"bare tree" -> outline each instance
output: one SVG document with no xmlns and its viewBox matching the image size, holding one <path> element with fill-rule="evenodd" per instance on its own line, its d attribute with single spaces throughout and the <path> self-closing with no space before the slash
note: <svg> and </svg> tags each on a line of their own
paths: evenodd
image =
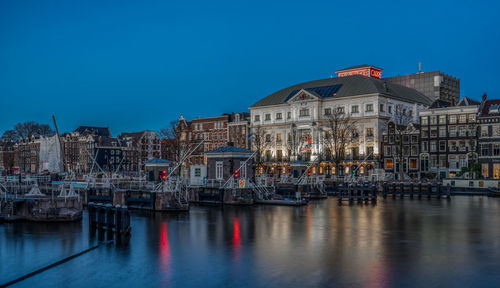
<svg viewBox="0 0 500 288">
<path fill-rule="evenodd" d="M 40 124 L 33 121 L 29 121 L 22 123 L 18 123 L 15 125 L 13 130 L 16 134 L 17 138 L 21 138 L 24 139 L 36 134 L 44 136 L 54 134 L 54 132 L 50 127 L 49 125 L 45 124 Z"/>
<path fill-rule="evenodd" d="M 400 104 L 395 105 L 395 109 L 393 119 L 394 126 L 388 125 L 388 129 L 394 129 L 395 142 L 396 152 L 396 159 L 399 163 L 399 179 L 402 180 L 404 179 L 404 159 L 406 159 L 410 156 L 410 152 L 411 148 L 410 141 L 411 134 L 407 126 L 414 121 L 413 120 L 411 113 L 406 109 L 404 105 Z"/>
<path fill-rule="evenodd" d="M 15 130 L 6 130 L 3 134 L 1 138 L 2 141 L 7 142 L 16 142 L 18 140 L 18 136 Z"/>
<path fill-rule="evenodd" d="M 256 169 L 257 171 L 264 166 L 262 166 L 264 156 L 267 150 L 271 147 L 273 142 L 272 138 L 267 129 L 260 126 L 253 126 L 252 129 L 252 149 L 256 150 L 255 163 Z"/>
<path fill-rule="evenodd" d="M 332 156 L 335 166 L 335 170 L 338 174 L 340 164 L 345 158 L 345 153 L 347 146 L 357 134 L 357 121 L 352 118 L 351 115 L 340 108 L 332 109 L 331 114 L 325 115 L 326 121 L 323 130 L 323 136 L 326 152 Z"/>
</svg>

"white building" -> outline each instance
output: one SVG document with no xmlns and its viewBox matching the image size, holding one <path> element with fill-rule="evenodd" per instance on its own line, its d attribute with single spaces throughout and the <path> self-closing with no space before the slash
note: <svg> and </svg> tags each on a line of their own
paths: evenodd
<svg viewBox="0 0 500 288">
<path fill-rule="evenodd" d="M 379 79 L 380 73 L 369 73 L 373 70 L 382 70 L 368 65 L 361 65 L 340 70 L 335 73 L 345 76 L 301 83 L 278 91 L 262 99 L 250 107 L 252 128 L 260 127 L 264 129 L 273 140 L 273 146 L 266 150 L 263 156 L 268 162 L 283 162 L 283 157 L 289 161 L 302 160 L 308 162 L 313 161 L 324 152 L 323 133 L 328 129 L 325 125 L 329 115 L 334 108 L 349 114 L 357 121 L 358 141 L 348 144 L 346 155 L 350 162 L 346 163 L 347 167 L 360 165 L 365 156 L 371 153 L 374 157 L 370 169 L 378 165 L 375 161 L 381 154 L 380 148 L 382 132 L 390 119 L 394 117 L 395 109 L 401 109 L 413 117 L 414 121 L 418 122 L 418 111 L 430 105 L 433 101 L 416 90 L 395 84 L 386 83 L 383 79 Z M 289 143 L 296 141 L 294 147 L 298 146 L 299 154 L 296 160 L 290 155 Z M 277 164 L 276 168 L 281 171 L 271 171 L 279 174 L 284 168 Z M 329 167 L 325 167 L 325 173 L 329 175 Z M 323 174 L 323 169 L 319 168 L 318 174 Z M 369 72 L 363 74 L 364 69 Z"/>
</svg>

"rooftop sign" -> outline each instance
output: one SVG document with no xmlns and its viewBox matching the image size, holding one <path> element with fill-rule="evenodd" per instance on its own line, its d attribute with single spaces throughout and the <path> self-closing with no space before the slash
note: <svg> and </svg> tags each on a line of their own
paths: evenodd
<svg viewBox="0 0 500 288">
<path fill-rule="evenodd" d="M 374 67 L 375 66 L 365 65 L 361 65 L 359 66 L 355 66 L 336 71 L 335 73 L 337 73 L 338 77 L 350 76 L 355 75 L 359 75 L 381 79 L 381 77 L 382 69 Z"/>
</svg>

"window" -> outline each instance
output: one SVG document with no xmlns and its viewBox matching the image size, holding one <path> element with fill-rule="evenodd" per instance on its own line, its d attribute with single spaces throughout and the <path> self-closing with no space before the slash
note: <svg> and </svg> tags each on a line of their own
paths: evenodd
<svg viewBox="0 0 500 288">
<path fill-rule="evenodd" d="M 292 133 L 288 133 L 288 137 L 287 141 L 290 142 L 292 142 Z"/>
<path fill-rule="evenodd" d="M 481 136 L 483 137 L 487 137 L 488 135 L 488 126 L 483 126 L 485 125 L 481 126 Z"/>
<path fill-rule="evenodd" d="M 287 112 L 287 119 L 291 119 L 291 112 Z"/>
<path fill-rule="evenodd" d="M 418 143 L 418 136 L 416 135 L 412 135 L 411 138 L 411 142 L 414 143 Z"/>
<path fill-rule="evenodd" d="M 457 146 L 456 141 L 451 141 L 449 142 L 450 146 L 449 150 L 451 151 L 455 151 L 457 150 Z"/>
<path fill-rule="evenodd" d="M 254 118 L 255 123 L 256 122 L 260 121 L 260 115 L 255 115 Z"/>
<path fill-rule="evenodd" d="M 467 117 L 468 116 L 464 114 L 460 114 L 462 115 L 459 115 L 459 122 L 462 123 L 466 123 Z"/>
<path fill-rule="evenodd" d="M 431 127 L 430 136 L 431 137 L 437 137 L 437 127 Z"/>
<path fill-rule="evenodd" d="M 493 178 L 496 179 L 500 179 L 500 164 L 495 163 L 494 165 L 493 163 Z"/>
<path fill-rule="evenodd" d="M 351 112 L 352 114 L 359 113 L 359 110 L 358 105 L 353 105 L 351 108 Z"/>
<path fill-rule="evenodd" d="M 353 129 L 352 132 L 352 138 L 358 138 L 359 137 L 359 133 L 358 133 L 357 129 Z"/>
<path fill-rule="evenodd" d="M 388 106 L 388 113 L 391 114 L 392 114 L 392 106 Z"/>
<path fill-rule="evenodd" d="M 500 154 L 500 144 L 493 144 L 493 156 L 499 156 Z"/>
<path fill-rule="evenodd" d="M 276 113 L 276 120 L 282 120 L 282 113 Z"/>
<path fill-rule="evenodd" d="M 446 124 L 446 115 L 440 115 L 439 118 L 439 124 Z"/>
<path fill-rule="evenodd" d="M 270 121 L 271 119 L 271 114 L 265 114 L 265 121 Z"/>
<path fill-rule="evenodd" d="M 384 104 L 380 104 L 379 107 L 380 112 L 385 112 L 384 109 L 385 105 L 384 107 Z"/>
<path fill-rule="evenodd" d="M 195 177 L 201 177 L 201 168 L 195 168 Z"/>
<path fill-rule="evenodd" d="M 481 144 L 481 156 L 488 156 L 488 144 Z"/>
<path fill-rule="evenodd" d="M 437 151 L 436 142 L 437 141 L 430 141 L 430 152 L 435 152 Z"/>
<path fill-rule="evenodd" d="M 496 137 L 499 137 L 500 135 L 500 126 L 498 125 L 494 125 L 492 128 L 492 135 Z"/>
<path fill-rule="evenodd" d="M 459 129 L 459 136 L 461 137 L 465 137 L 466 135 L 466 127 L 464 126 L 460 126 Z"/>
<path fill-rule="evenodd" d="M 366 108 L 365 112 L 373 112 L 373 104 L 366 104 Z"/>
<path fill-rule="evenodd" d="M 337 112 L 340 114 L 344 114 L 345 112 L 344 108 L 342 105 L 341 107 L 337 107 Z"/>
<path fill-rule="evenodd" d="M 385 146 L 384 149 L 384 154 L 387 155 L 391 155 L 391 146 Z"/>
<path fill-rule="evenodd" d="M 476 117 L 475 114 L 469 114 L 469 122 L 475 122 L 476 121 Z"/>
<path fill-rule="evenodd" d="M 481 176 L 484 178 L 489 178 L 489 171 L 488 167 L 489 168 L 487 163 L 483 163 L 482 165 L 481 163 Z"/>
<path fill-rule="evenodd" d="M 466 150 L 466 146 L 465 141 L 459 141 L 459 149 L 460 151 L 464 151 Z"/>
<path fill-rule="evenodd" d="M 331 108 L 325 108 L 324 111 L 324 115 L 331 115 Z"/>
<path fill-rule="evenodd" d="M 426 141 L 422 141 L 422 152 L 428 152 L 428 142 Z"/>
<path fill-rule="evenodd" d="M 429 156 L 427 155 L 423 155 L 420 157 L 421 161 L 421 170 L 424 171 L 428 171 L 429 163 Z"/>
<path fill-rule="evenodd" d="M 446 128 L 445 126 L 441 126 L 440 128 L 439 126 L 439 137 L 446 137 Z"/>
<path fill-rule="evenodd" d="M 430 120 L 431 125 L 436 125 L 437 123 L 437 116 L 432 116 L 431 115 Z"/>
<path fill-rule="evenodd" d="M 449 129 L 449 136 L 452 137 L 456 137 L 456 128 L 455 126 L 451 126 Z"/>
<path fill-rule="evenodd" d="M 385 169 L 393 169 L 393 159 L 385 159 Z"/>
<path fill-rule="evenodd" d="M 446 151 L 446 141 L 442 140 L 443 141 L 439 141 L 439 151 Z"/>
<path fill-rule="evenodd" d="M 412 158 L 411 160 L 410 158 L 410 169 L 417 169 L 417 159 Z"/>
<path fill-rule="evenodd" d="M 223 178 L 223 161 L 217 161 L 216 164 L 216 176 L 215 176 L 217 180 L 222 180 Z"/>
<path fill-rule="evenodd" d="M 374 136 L 373 132 L 373 128 L 366 128 L 366 136 L 368 137 L 372 137 Z"/>
<path fill-rule="evenodd" d="M 456 115 L 450 115 L 449 118 L 449 123 L 454 124 L 458 121 L 457 120 Z"/>
<path fill-rule="evenodd" d="M 459 167 L 460 169 L 467 166 L 466 161 L 466 159 L 464 155 L 460 155 L 459 162 Z"/>
<path fill-rule="evenodd" d="M 416 156 L 418 153 L 418 145 L 412 145 L 411 148 L 411 154 L 412 156 Z"/>
<path fill-rule="evenodd" d="M 310 115 L 309 113 L 309 109 L 307 108 L 302 108 L 301 110 L 300 108 L 299 115 L 301 117 L 306 117 Z"/>
<path fill-rule="evenodd" d="M 266 143 L 270 143 L 271 141 L 271 135 L 269 134 L 268 133 L 265 137 L 265 139 Z"/>
<path fill-rule="evenodd" d="M 442 167 L 446 167 L 447 165 L 447 159 L 445 155 L 440 155 L 439 158 L 439 166 Z"/>
<path fill-rule="evenodd" d="M 422 127 L 421 132 L 421 137 L 423 138 L 427 138 L 429 137 L 428 128 L 426 127 Z"/>
<path fill-rule="evenodd" d="M 276 141 L 279 143 L 283 142 L 282 141 L 282 134 L 281 133 L 277 133 L 276 136 Z"/>
</svg>

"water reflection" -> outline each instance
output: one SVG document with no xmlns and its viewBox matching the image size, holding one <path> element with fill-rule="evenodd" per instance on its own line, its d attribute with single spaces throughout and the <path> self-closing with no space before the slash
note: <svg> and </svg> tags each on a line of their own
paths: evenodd
<svg viewBox="0 0 500 288">
<path fill-rule="evenodd" d="M 195 206 L 187 213 L 132 213 L 132 237 L 128 246 L 120 247 L 103 247 L 21 283 L 20 288 L 47 282 L 57 287 L 71 282 L 78 286 L 114 286 L 118 283 L 125 283 L 129 286 L 231 287 L 296 287 L 309 286 L 404 287 L 491 286 L 500 280 L 497 270 L 500 257 L 500 200 L 482 197 L 458 197 L 451 201 L 432 199 L 392 199 L 382 200 L 376 205 L 337 205 L 336 200 L 314 201 L 304 207 L 259 206 L 253 207 L 213 207 Z M 37 223 L 0 224 L 0 279 L 9 279 L 84 249 L 97 240 L 89 237 L 86 219 L 81 223 L 48 225 Z"/>
</svg>

